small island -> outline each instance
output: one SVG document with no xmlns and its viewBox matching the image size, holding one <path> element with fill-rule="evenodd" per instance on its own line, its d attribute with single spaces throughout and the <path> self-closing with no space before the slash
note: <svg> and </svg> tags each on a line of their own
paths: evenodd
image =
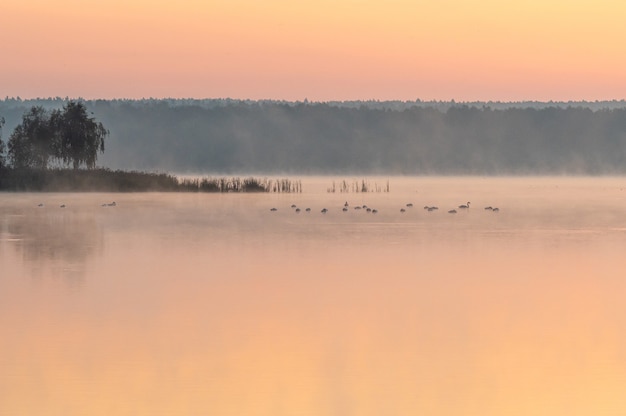
<svg viewBox="0 0 626 416">
<path fill-rule="evenodd" d="M 49 111 L 40 106 L 33 107 L 26 112 L 10 136 L 6 146 L 0 135 L 0 191 L 29 192 L 234 192 L 276 192 L 293 193 L 302 191 L 301 181 L 247 177 L 180 179 L 172 174 L 114 170 L 96 167 L 98 153 L 104 152 L 105 138 L 110 134 L 103 124 L 90 115 L 82 101 L 69 101 L 60 109 Z M 0 117 L 0 134 L 4 124 L 4 119 Z"/>
</svg>

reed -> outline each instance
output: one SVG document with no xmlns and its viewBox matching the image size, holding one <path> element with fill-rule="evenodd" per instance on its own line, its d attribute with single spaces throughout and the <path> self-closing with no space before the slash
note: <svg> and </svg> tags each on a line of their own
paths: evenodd
<svg viewBox="0 0 626 416">
<path fill-rule="evenodd" d="M 302 184 L 300 180 L 282 179 L 273 179 L 249 177 L 233 177 L 180 179 L 170 174 L 102 169 L 22 169 L 0 168 L 0 191 L 69 192 L 77 191 L 122 192 L 140 192 L 144 191 L 161 192 L 215 192 L 219 193 L 234 192 L 259 192 L 302 193 Z"/>
<path fill-rule="evenodd" d="M 338 185 L 334 180 L 331 185 L 331 186 L 327 188 L 327 193 L 356 193 L 379 192 L 390 192 L 390 185 L 388 179 L 383 187 L 377 183 L 371 184 L 365 179 L 360 180 L 351 180 L 353 181 L 342 180 Z"/>
</svg>

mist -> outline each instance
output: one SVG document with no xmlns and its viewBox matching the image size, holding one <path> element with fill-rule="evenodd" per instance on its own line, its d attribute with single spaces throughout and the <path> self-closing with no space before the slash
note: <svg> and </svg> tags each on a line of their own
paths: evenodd
<svg viewBox="0 0 626 416">
<path fill-rule="evenodd" d="M 460 175 L 528 175 L 563 174 L 586 175 L 621 174 L 626 172 L 626 102 L 513 103 L 393 102 L 368 101 L 319 103 L 271 101 L 208 100 L 96 100 L 85 102 L 89 111 L 111 131 L 97 165 L 117 169 L 203 173 L 328 174 Z M 29 100 L 6 99 L 0 102 L 0 113 L 7 121 L 3 134 L 5 141 L 26 110 L 35 104 L 54 109 L 62 106 L 65 99 Z"/>
</svg>

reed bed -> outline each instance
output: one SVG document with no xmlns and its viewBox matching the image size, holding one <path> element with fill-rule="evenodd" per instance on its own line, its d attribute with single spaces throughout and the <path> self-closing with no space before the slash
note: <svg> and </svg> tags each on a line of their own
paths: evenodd
<svg viewBox="0 0 626 416">
<path fill-rule="evenodd" d="M 239 192 L 302 193 L 302 181 L 287 179 L 273 179 L 249 177 L 214 178 L 182 179 L 167 173 L 154 173 L 101 169 L 20 169 L 0 168 L 0 191 L 85 192 L 89 191 L 108 192 L 214 192 L 218 193 Z"/>
<path fill-rule="evenodd" d="M 350 193 L 385 192 L 389 193 L 390 189 L 389 179 L 383 187 L 377 183 L 371 184 L 365 179 L 359 180 L 354 180 L 350 181 L 346 180 L 343 180 L 337 184 L 334 180 L 331 185 L 327 190 L 328 193 Z"/>
<path fill-rule="evenodd" d="M 249 177 L 244 178 L 236 177 L 226 178 L 228 177 L 213 178 L 209 177 L 207 178 L 185 179 L 180 180 L 180 185 L 185 191 L 196 192 L 260 192 L 283 193 L 302 193 L 302 184 L 300 180 L 280 179 L 273 179 Z"/>
</svg>

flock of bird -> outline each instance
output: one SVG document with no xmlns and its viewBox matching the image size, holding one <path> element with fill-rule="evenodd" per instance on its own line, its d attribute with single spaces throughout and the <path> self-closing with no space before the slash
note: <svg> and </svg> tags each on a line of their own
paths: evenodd
<svg viewBox="0 0 626 416">
<path fill-rule="evenodd" d="M 100 204 L 103 207 L 113 207 L 117 206 L 116 202 L 114 200 L 113 202 Z M 40 208 L 46 207 L 44 203 L 39 203 L 38 206 Z M 58 206 L 61 208 L 65 208 L 67 207 L 66 204 L 62 204 Z"/>
<path fill-rule="evenodd" d="M 355 210 L 364 210 L 369 213 L 375 214 L 379 211 L 366 205 L 357 205 L 352 208 Z M 457 214 L 457 209 L 461 210 L 470 210 L 470 204 L 469 200 L 466 204 L 461 204 L 455 209 L 451 209 L 447 211 L 450 214 Z M 409 209 L 413 207 L 413 203 L 407 203 L 404 207 L 400 208 L 400 213 L 405 213 Z M 486 211 L 498 212 L 501 210 L 497 207 L 487 206 L 483 208 Z M 429 212 L 435 211 L 439 209 L 437 206 L 424 206 L 423 208 Z M 291 208 L 296 214 L 302 212 L 301 208 L 292 203 Z M 350 204 L 346 201 L 342 209 L 343 213 L 349 211 Z M 326 208 L 323 208 L 320 212 L 324 214 L 330 211 Z M 303 210 L 309 214 L 312 209 L 307 207 Z M 278 208 L 274 207 L 269 210 L 273 212 L 278 211 Z"/>
</svg>

